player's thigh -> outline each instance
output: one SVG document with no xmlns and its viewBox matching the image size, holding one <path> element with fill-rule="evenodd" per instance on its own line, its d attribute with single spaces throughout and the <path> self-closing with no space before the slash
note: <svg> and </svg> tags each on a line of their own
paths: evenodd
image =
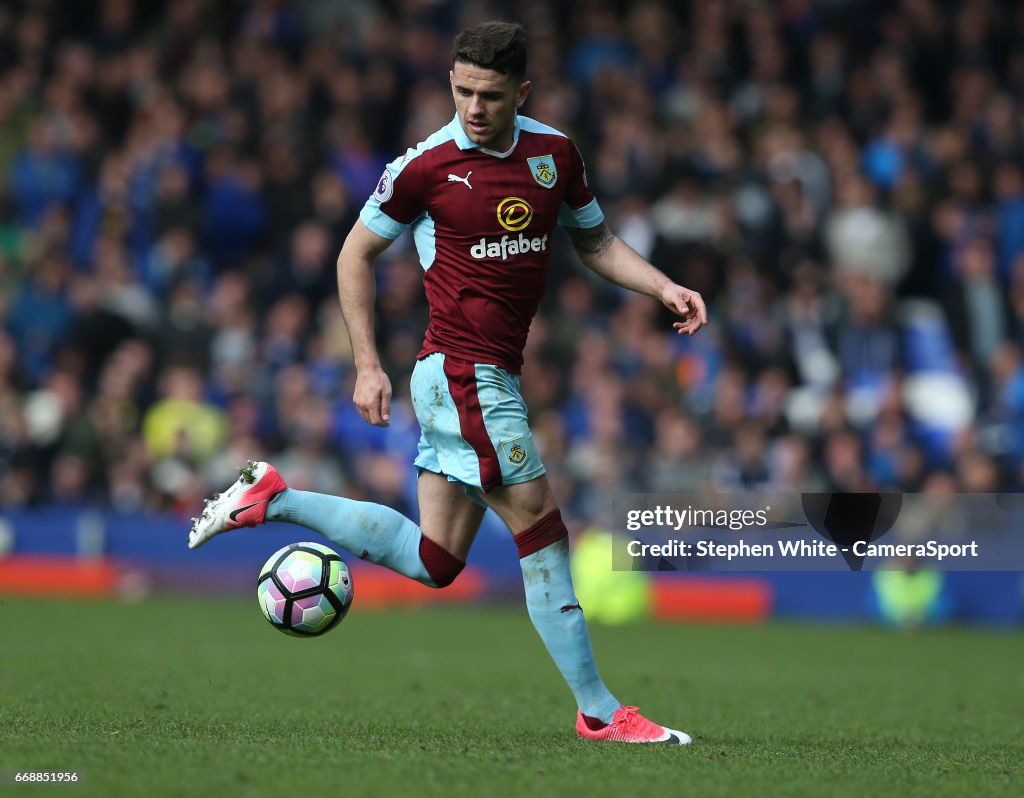
<svg viewBox="0 0 1024 798">
<path fill-rule="evenodd" d="M 444 474 L 466 485 L 489 490 L 497 485 L 529 482 L 545 472 L 528 425 L 527 410 L 519 389 L 519 377 L 497 366 L 475 363 L 439 353 L 435 353 L 417 362 L 410 383 L 411 398 L 422 432 L 415 464 L 420 469 Z"/>
<path fill-rule="evenodd" d="M 517 534 L 529 528 L 558 507 L 549 482 L 544 475 L 526 482 L 498 486 L 482 495 L 487 504 L 498 514 L 512 533 Z"/>
<path fill-rule="evenodd" d="M 465 561 L 481 523 L 485 510 L 467 496 L 464 488 L 461 484 L 449 481 L 445 475 L 423 470 L 418 477 L 418 499 L 420 514 L 420 527 L 424 535 L 461 560 Z"/>
</svg>

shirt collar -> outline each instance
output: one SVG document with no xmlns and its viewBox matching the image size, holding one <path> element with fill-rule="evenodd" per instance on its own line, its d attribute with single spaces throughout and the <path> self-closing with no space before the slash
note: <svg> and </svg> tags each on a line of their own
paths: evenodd
<svg viewBox="0 0 1024 798">
<path fill-rule="evenodd" d="M 521 129 L 521 122 L 517 112 L 514 118 L 513 141 L 508 150 L 500 152 L 481 146 L 472 141 L 464 130 L 457 113 L 447 127 L 449 131 L 460 150 L 478 149 L 482 152 L 500 158 L 508 157 L 516 147 Z"/>
</svg>

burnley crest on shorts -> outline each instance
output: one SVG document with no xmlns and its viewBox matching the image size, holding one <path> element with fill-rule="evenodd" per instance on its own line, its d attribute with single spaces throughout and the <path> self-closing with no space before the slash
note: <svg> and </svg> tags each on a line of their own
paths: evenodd
<svg viewBox="0 0 1024 798">
<path fill-rule="evenodd" d="M 537 156 L 531 157 L 527 159 L 532 174 L 537 183 L 543 187 L 549 189 L 553 187 L 557 180 L 557 169 L 552 155 Z"/>
<path fill-rule="evenodd" d="M 528 454 L 521 442 L 522 438 L 517 439 L 503 443 L 501 445 L 506 458 L 510 464 L 516 467 L 520 466 L 527 460 Z"/>
</svg>

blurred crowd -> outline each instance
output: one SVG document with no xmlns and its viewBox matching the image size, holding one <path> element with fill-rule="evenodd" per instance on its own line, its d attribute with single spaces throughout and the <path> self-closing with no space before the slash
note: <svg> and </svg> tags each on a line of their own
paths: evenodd
<svg viewBox="0 0 1024 798">
<path fill-rule="evenodd" d="M 585 271 L 561 236 L 552 253 L 550 289 L 530 335 L 522 384 L 542 456 L 569 517 L 600 518 L 617 492 L 702 489 L 974 491 L 1020 490 L 1024 449 L 1024 9 L 1014 2 L 911 0 L 780 0 L 431 2 L 427 0 L 95 0 L 0 0 L 0 506 L 89 505 L 195 513 L 202 496 L 229 483 L 245 459 L 271 458 L 292 485 L 414 508 L 416 423 L 408 403 L 408 380 L 427 320 L 419 263 L 406 238 L 392 246 L 378 266 L 379 344 L 397 396 L 390 429 L 368 427 L 350 404 L 355 374 L 334 287 L 336 254 L 385 163 L 453 117 L 447 74 L 453 33 L 486 18 L 516 19 L 528 27 L 533 90 L 524 112 L 574 136 L 587 162 L 590 181 L 614 230 L 640 253 L 710 302 L 712 324 L 694 338 L 678 338 L 658 303 L 603 283 Z"/>
</svg>

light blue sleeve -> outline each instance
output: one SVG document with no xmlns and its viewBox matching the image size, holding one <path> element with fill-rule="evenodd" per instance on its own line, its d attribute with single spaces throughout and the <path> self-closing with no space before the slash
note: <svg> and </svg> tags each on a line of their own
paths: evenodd
<svg viewBox="0 0 1024 798">
<path fill-rule="evenodd" d="M 360 219 L 367 228 L 377 235 L 392 240 L 398 237 L 422 213 L 422 181 L 417 156 L 421 150 L 409 150 L 405 155 L 387 164 L 373 192 L 364 205 L 360 213 Z"/>
<path fill-rule="evenodd" d="M 409 225 L 396 220 L 382 209 L 382 205 L 392 203 L 395 186 L 395 181 L 405 164 L 406 158 L 399 158 L 387 164 L 380 178 L 374 191 L 366 201 L 359 215 L 360 220 L 372 232 L 382 237 L 393 240 L 399 236 Z"/>
<path fill-rule="evenodd" d="M 377 235 L 394 240 L 425 211 L 423 162 L 418 157 L 452 139 L 451 125 L 447 125 L 434 133 L 398 158 L 387 164 L 375 189 L 362 208 L 360 218 L 364 225 Z"/>
<path fill-rule="evenodd" d="M 563 202 L 558 217 L 558 223 L 564 228 L 590 229 L 597 226 L 604 221 L 604 215 L 595 197 L 587 204 L 576 210 L 571 209 L 567 204 Z"/>
<path fill-rule="evenodd" d="M 360 219 L 369 230 L 379 236 L 394 240 L 410 225 L 397 222 L 381 210 L 380 203 L 371 196 L 364 205 L 359 215 Z"/>
</svg>

